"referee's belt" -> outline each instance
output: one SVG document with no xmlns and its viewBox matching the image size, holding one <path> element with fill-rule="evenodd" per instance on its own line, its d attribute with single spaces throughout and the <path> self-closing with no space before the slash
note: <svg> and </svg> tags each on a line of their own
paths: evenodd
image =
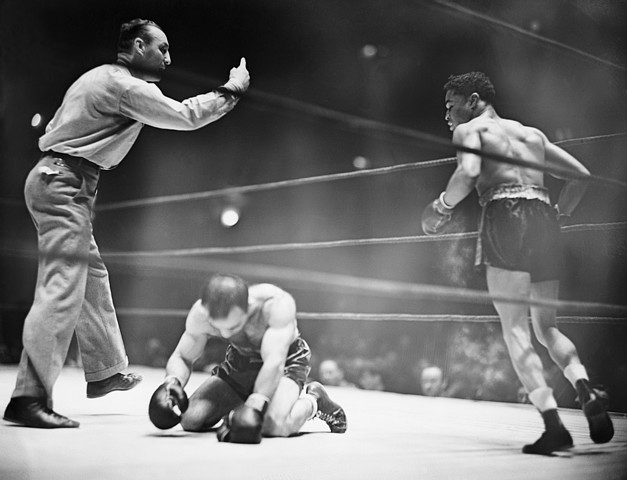
<svg viewBox="0 0 627 480">
<path fill-rule="evenodd" d="M 61 159 L 65 161 L 69 166 L 77 167 L 84 166 L 97 170 L 102 170 L 100 166 L 84 158 L 70 155 L 65 153 L 61 153 L 50 150 L 43 152 L 42 156 L 49 156 Z"/>
</svg>

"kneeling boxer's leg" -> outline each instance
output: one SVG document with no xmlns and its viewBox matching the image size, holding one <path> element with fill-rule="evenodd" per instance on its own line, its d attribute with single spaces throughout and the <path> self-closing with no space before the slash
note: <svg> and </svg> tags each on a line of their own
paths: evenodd
<svg viewBox="0 0 627 480">
<path fill-rule="evenodd" d="M 223 380 L 216 375 L 212 375 L 190 396 L 188 408 L 181 418 L 181 425 L 185 431 L 208 431 L 220 421 L 222 417 L 234 408 L 243 403 L 243 401 L 232 388 Z"/>
<path fill-rule="evenodd" d="M 263 434 L 267 436 L 279 436 L 286 437 L 294 434 L 298 432 L 307 419 L 312 417 L 315 413 L 312 402 L 300 397 L 301 388 L 295 381 L 287 377 L 282 377 L 273 397 L 270 402 L 268 409 L 264 418 Z"/>
</svg>

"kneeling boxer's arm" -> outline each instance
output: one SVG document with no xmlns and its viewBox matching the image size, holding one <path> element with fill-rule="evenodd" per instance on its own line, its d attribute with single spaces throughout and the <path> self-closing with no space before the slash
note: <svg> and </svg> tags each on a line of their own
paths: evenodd
<svg viewBox="0 0 627 480">
<path fill-rule="evenodd" d="M 193 364 L 201 356 L 207 341 L 206 335 L 197 332 L 198 323 L 202 321 L 204 313 L 197 303 L 190 310 L 186 323 L 186 329 L 169 359 L 166 366 L 166 377 L 163 383 L 154 392 L 149 404 L 149 418 L 156 427 L 163 429 L 168 429 L 179 423 L 181 414 L 185 412 L 188 406 L 188 399 L 184 389 L 191 375 Z"/>
<path fill-rule="evenodd" d="M 186 411 L 189 403 L 188 398 L 179 380 L 173 376 L 168 376 L 153 394 L 149 403 L 149 417 L 152 423 L 157 427 L 161 429 L 169 429 L 179 423 L 180 419 L 180 415 Z"/>
<path fill-rule="evenodd" d="M 203 353 L 207 342 L 207 335 L 203 329 L 208 321 L 208 313 L 199 300 L 192 307 L 188 314 L 185 325 L 185 330 L 180 339 L 166 366 L 166 376 L 174 376 L 179 379 L 182 385 L 186 385 L 192 372 L 193 365 Z"/>
<path fill-rule="evenodd" d="M 265 302 L 263 312 L 268 321 L 268 327 L 261 341 L 260 352 L 263 363 L 255 383 L 253 391 L 264 395 L 271 399 L 282 377 L 289 348 L 296 335 L 296 306 L 293 297 L 286 292 L 280 291 L 269 301 Z"/>
<path fill-rule="evenodd" d="M 292 322 L 280 328 L 276 327 L 271 327 L 267 329 L 262 340 L 260 353 L 263 361 L 263 363 L 256 379 L 253 391 L 261 394 L 269 398 L 272 398 L 280 381 L 284 374 L 285 365 L 289 348 L 294 338 L 294 327 Z"/>
<path fill-rule="evenodd" d="M 207 339 L 205 335 L 194 335 L 186 330 L 181 337 L 177 346 L 166 364 L 166 377 L 173 376 L 180 380 L 181 384 L 185 386 L 191 376 L 193 365 L 198 358 L 202 355 Z"/>
<path fill-rule="evenodd" d="M 218 440 L 222 442 L 241 443 L 260 443 L 262 439 L 262 430 L 264 416 L 271 398 L 272 398 L 282 377 L 288 349 L 291 340 L 287 339 L 290 332 L 271 327 L 266 330 L 262 341 L 261 352 L 263 363 L 256 380 L 253 391 L 248 397 L 245 403 L 236 408 L 223 418 L 223 422 L 219 428 L 217 434 Z"/>
<path fill-rule="evenodd" d="M 224 417 L 220 426 L 217 432 L 217 440 L 222 442 L 256 444 L 261 443 L 262 437 L 263 419 L 269 403 L 269 399 L 261 394 L 252 393 L 248 398 L 244 404 L 237 407 Z"/>
<path fill-rule="evenodd" d="M 188 398 L 185 392 L 184 388 L 190 376 L 194 358 L 193 356 L 188 356 L 191 352 L 195 352 L 198 347 L 205 345 L 206 339 L 196 338 L 185 331 L 176 349 L 168 361 L 166 368 L 166 377 L 163 382 L 152 395 L 149 405 L 149 418 L 154 425 L 161 429 L 169 429 L 179 423 L 181 414 L 188 409 Z"/>
<path fill-rule="evenodd" d="M 269 320 L 269 327 L 264 334 L 261 345 L 260 352 L 263 362 L 253 388 L 253 393 L 249 395 L 245 403 L 232 411 L 225 417 L 217 435 L 219 441 L 238 443 L 261 443 L 263 419 L 269 403 L 273 397 L 283 375 L 288 352 L 295 335 L 295 306 L 293 298 L 285 292 L 285 296 L 279 295 L 264 304 L 264 314 Z"/>
</svg>

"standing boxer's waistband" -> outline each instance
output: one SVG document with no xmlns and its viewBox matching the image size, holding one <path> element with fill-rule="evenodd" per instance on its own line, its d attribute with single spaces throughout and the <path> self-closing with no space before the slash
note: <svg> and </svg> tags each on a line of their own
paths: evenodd
<svg viewBox="0 0 627 480">
<path fill-rule="evenodd" d="M 70 154 L 61 153 L 50 150 L 43 152 L 42 156 L 50 156 L 64 160 L 68 165 L 76 167 L 85 166 L 93 169 L 100 170 L 101 168 L 100 166 L 84 158 L 70 155 Z"/>
<path fill-rule="evenodd" d="M 549 191 L 544 187 L 534 185 L 512 184 L 502 184 L 491 188 L 484 192 L 480 195 L 479 202 L 482 207 L 495 200 L 506 199 L 526 199 L 530 200 L 535 199 L 539 200 L 550 205 Z"/>
</svg>

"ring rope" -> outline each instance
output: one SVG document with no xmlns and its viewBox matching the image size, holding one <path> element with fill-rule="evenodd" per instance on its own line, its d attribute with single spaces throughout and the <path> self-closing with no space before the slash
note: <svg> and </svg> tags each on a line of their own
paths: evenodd
<svg viewBox="0 0 627 480">
<path fill-rule="evenodd" d="M 537 34 L 532 32 L 508 23 L 480 13 L 445 0 L 435 0 L 435 4 L 454 10 L 459 13 L 497 26 L 514 32 L 524 37 L 527 37 L 532 39 L 569 52 L 578 55 L 594 62 L 599 63 L 605 66 L 624 71 L 627 70 L 625 66 L 620 64 L 614 63 L 579 49 Z"/>
<path fill-rule="evenodd" d="M 429 235 L 385 237 L 312 242 L 300 242 L 243 246 L 227 247 L 206 247 L 182 249 L 172 249 L 148 251 L 118 251 L 102 252 L 103 257 L 110 258 L 167 257 L 188 257 L 197 256 L 271 252 L 294 250 L 316 249 L 359 246 L 392 244 L 427 243 L 442 241 L 457 241 L 477 238 L 478 231 L 469 232 Z M 609 231 L 627 228 L 627 222 L 612 222 L 599 224 L 581 224 L 560 227 L 563 233 L 569 233 L 587 231 Z M 26 250 L 2 248 L 0 252 L 2 256 L 35 257 L 37 253 Z"/>
<path fill-rule="evenodd" d="M 167 256 L 171 257 L 252 253 L 310 249 L 314 249 L 389 244 L 426 243 L 441 241 L 456 241 L 477 238 L 478 231 L 469 232 L 433 235 L 402 236 L 359 239 L 350 239 L 330 241 L 310 242 L 301 242 L 229 247 L 209 247 L 147 251 L 111 252 L 103 252 L 102 255 L 109 258 L 140 257 L 160 257 Z M 627 228 L 627 222 L 614 222 L 601 224 L 581 224 L 562 227 L 564 233 L 587 231 L 593 230 L 598 231 L 606 231 Z"/>
<path fill-rule="evenodd" d="M 495 301 L 559 309 L 572 309 L 578 313 L 589 311 L 597 315 L 608 313 L 606 316 L 627 315 L 627 305 L 617 305 L 594 302 L 568 301 L 545 299 L 532 299 L 523 296 L 509 295 L 492 295 L 485 291 L 455 287 L 412 283 L 306 270 L 255 264 L 236 265 L 231 262 L 227 265 L 222 262 L 197 259 L 184 263 L 178 258 L 176 264 L 166 257 L 157 257 L 146 264 L 142 258 L 127 258 L 122 261 L 113 259 L 110 264 L 121 263 L 127 270 L 129 265 L 158 268 L 155 262 L 169 269 L 180 268 L 188 273 L 192 271 L 206 272 L 210 270 L 224 270 L 227 266 L 229 271 L 239 271 L 243 275 L 264 278 L 266 282 L 271 279 L 285 283 L 305 286 L 310 289 L 317 287 L 334 291 L 341 290 L 352 293 L 371 296 L 375 295 L 387 298 L 395 298 L 431 300 L 490 305 Z"/>
<path fill-rule="evenodd" d="M 364 177 L 399 172 L 449 164 L 455 161 L 455 157 L 438 159 L 369 169 L 308 177 L 242 186 L 231 187 L 188 194 L 179 194 L 151 197 L 142 199 L 113 202 L 96 207 L 100 211 L 109 211 L 132 207 L 150 206 L 158 204 L 198 200 L 215 197 L 278 189 L 278 188 L 293 187 L 331 181 L 343 180 L 358 177 Z"/>
<path fill-rule="evenodd" d="M 393 321 L 418 322 L 479 323 L 498 323 L 501 319 L 496 315 L 471 315 L 449 314 L 432 314 L 428 315 L 420 314 L 372 314 L 339 312 L 335 313 L 325 312 L 296 312 L 297 320 L 312 321 L 320 320 L 325 321 L 333 320 L 346 321 Z M 116 309 L 116 315 L 121 316 L 165 318 L 186 318 L 189 313 L 189 309 L 171 309 L 137 308 L 122 307 Z M 557 323 L 577 324 L 597 324 L 622 325 L 627 321 L 625 317 L 568 316 L 567 316 L 556 316 Z M 0 304 L 0 311 L 22 311 L 26 307 L 16 304 Z"/>
<path fill-rule="evenodd" d="M 369 134 L 378 137 L 377 133 L 391 133 L 412 139 L 421 141 L 437 139 L 437 143 L 442 142 L 450 147 L 450 141 L 439 137 L 433 137 L 418 131 L 399 127 L 348 114 L 310 103 L 280 95 L 259 90 L 251 87 L 246 94 L 246 98 L 251 101 L 247 104 L 254 108 L 256 102 L 262 103 L 273 106 L 278 106 L 286 110 L 305 114 L 309 117 L 318 117 L 324 120 L 332 120 L 343 124 L 348 130 L 360 132 L 364 130 L 370 130 Z M 205 86 L 212 83 L 219 84 L 220 80 L 191 72 L 187 70 L 174 67 L 168 74 L 187 83 L 194 83 L 200 86 Z M 607 137 L 611 137 L 612 135 L 590 137 L 593 141 Z M 562 140 L 554 143 L 559 144 L 565 144 L 565 142 L 577 144 L 571 140 Z"/>
<path fill-rule="evenodd" d="M 618 321 L 623 317 L 627 316 L 627 305 L 619 305 L 594 302 L 555 300 L 524 297 L 512 295 L 498 295 L 490 294 L 482 290 L 469 289 L 453 287 L 407 283 L 355 277 L 353 284 L 345 283 L 340 286 L 357 289 L 363 292 L 379 293 L 381 292 L 390 294 L 396 297 L 409 297 L 427 300 L 440 300 L 479 304 L 491 304 L 497 302 L 555 309 L 573 309 L 579 311 L 586 311 L 603 312 L 615 315 L 611 317 Z M 328 314 L 332 316 L 338 314 Z M 395 319 L 403 319 L 399 317 Z"/>
<path fill-rule="evenodd" d="M 427 322 L 470 323 L 498 323 L 501 319 L 496 315 L 471 315 L 441 314 L 431 315 L 409 314 L 371 314 L 342 312 L 338 313 L 321 312 L 296 312 L 297 320 L 311 321 L 320 320 L 326 321 L 330 320 L 383 321 Z M 116 310 L 119 315 L 124 316 L 182 317 L 186 317 L 190 311 L 182 309 L 167 309 L 129 308 L 121 308 Z M 623 324 L 627 321 L 625 317 L 566 316 L 557 316 L 555 320 L 559 323 L 576 324 Z"/>
<path fill-rule="evenodd" d="M 468 315 L 446 314 L 429 315 L 419 314 L 374 314 L 352 313 L 317 313 L 299 312 L 296 317 L 300 320 L 347 320 L 370 321 L 404 321 L 419 322 L 478 323 L 499 323 L 501 318 L 497 315 Z M 559 323 L 580 324 L 625 324 L 627 317 L 563 316 L 557 316 L 555 320 Z"/>
<path fill-rule="evenodd" d="M 181 269 L 188 273 L 195 271 L 202 272 L 205 276 L 207 271 L 231 271 L 247 277 L 262 278 L 266 281 L 273 280 L 287 284 L 300 285 L 309 289 L 320 288 L 336 292 L 340 290 L 355 294 L 393 298 L 445 301 L 464 303 L 491 305 L 494 301 L 559 309 L 572 309 L 578 313 L 589 311 L 597 315 L 607 313 L 607 316 L 627 315 L 627 305 L 606 304 L 597 302 L 567 301 L 547 299 L 532 299 L 524 296 L 508 295 L 492 295 L 484 290 L 478 290 L 447 286 L 422 284 L 355 276 L 350 275 L 256 264 L 237 265 L 233 262 L 227 262 L 204 259 L 180 259 L 164 257 L 150 258 L 147 264 L 145 258 L 132 258 L 118 259 L 109 259 L 109 263 L 123 265 L 126 271 L 131 264 L 146 268 L 157 268 L 161 266 L 170 270 Z"/>
<path fill-rule="evenodd" d="M 170 277 L 184 271 L 186 279 L 195 272 L 204 276 L 209 271 L 229 271 L 251 278 L 262 278 L 266 281 L 274 281 L 314 289 L 319 289 L 336 292 L 341 291 L 352 294 L 390 298 L 401 298 L 409 300 L 430 300 L 455 302 L 465 304 L 478 304 L 491 305 L 496 302 L 536 306 L 554 309 L 571 309 L 579 314 L 590 310 L 594 315 L 615 316 L 627 316 L 627 305 L 616 305 L 593 302 L 567 301 L 548 299 L 532 299 L 523 296 L 509 295 L 491 295 L 487 291 L 437 285 L 429 285 L 340 274 L 249 263 L 243 264 L 210 259 L 179 259 L 164 257 L 152 258 L 148 260 L 140 258 L 110 259 L 109 265 L 123 267 L 125 272 L 135 272 L 131 269 L 165 269 Z"/>
<path fill-rule="evenodd" d="M 125 208 L 148 206 L 160 204 L 195 200 L 283 188 L 317 183 L 393 173 L 451 164 L 456 162 L 456 157 L 447 157 L 433 160 L 422 161 L 364 170 L 323 175 L 271 182 L 267 183 L 233 187 L 192 193 L 161 196 L 107 203 L 96 207 L 96 211 L 110 211 Z M 537 165 L 529 162 L 467 148 L 462 146 L 455 147 L 460 150 L 481 155 L 492 159 L 552 173 L 572 176 L 574 172 L 564 169 Z M 561 145 L 579 145 L 592 142 L 627 136 L 627 132 L 618 133 L 589 137 L 584 137 L 556 142 Z M 594 175 L 585 176 L 575 175 L 576 177 L 620 187 L 627 188 L 627 183 L 617 180 Z M 447 140 L 446 146 L 455 146 Z"/>
<path fill-rule="evenodd" d="M 616 133 L 612 134 L 609 134 L 569 139 L 566 139 L 554 142 L 555 144 L 563 147 L 572 146 L 582 145 L 600 141 L 603 141 L 619 137 L 623 137 L 627 135 L 627 133 Z"/>
</svg>

